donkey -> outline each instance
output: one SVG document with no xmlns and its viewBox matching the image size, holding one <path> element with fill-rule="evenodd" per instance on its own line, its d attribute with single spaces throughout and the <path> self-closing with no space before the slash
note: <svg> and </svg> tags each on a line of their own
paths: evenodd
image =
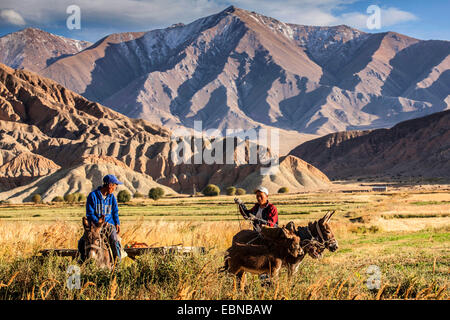
<svg viewBox="0 0 450 320">
<path fill-rule="evenodd" d="M 306 254 L 310 255 L 313 259 L 317 259 L 321 257 L 324 250 L 326 248 L 333 252 L 338 249 L 338 243 L 334 236 L 328 223 L 335 211 L 326 213 L 324 217 L 316 221 L 308 223 L 308 226 L 300 227 L 296 230 L 293 222 L 288 223 L 286 227 L 289 231 L 294 233 L 301 238 L 301 246 L 303 249 L 303 254 L 296 257 L 288 257 L 283 261 L 283 265 L 287 267 L 289 276 L 292 276 L 296 273 L 301 262 L 304 258 Z M 244 243 L 250 243 L 262 245 L 266 244 L 272 241 L 272 239 L 268 239 L 257 232 L 253 230 L 242 230 L 233 237 L 233 243 L 241 242 Z"/>
<path fill-rule="evenodd" d="M 271 279 L 276 279 L 283 264 L 284 260 L 291 257 L 295 259 L 297 257 L 304 254 L 300 244 L 300 238 L 293 232 L 285 228 L 281 228 L 281 236 L 274 241 L 264 244 L 245 244 L 234 242 L 227 252 L 225 258 L 225 264 L 221 271 L 227 271 L 235 275 L 241 283 L 241 289 L 245 284 L 245 272 L 257 274 L 268 274 Z"/>
<path fill-rule="evenodd" d="M 108 242 L 107 237 L 102 230 L 107 227 L 107 223 L 102 215 L 99 219 L 98 224 L 89 222 L 87 218 L 83 217 L 82 221 L 85 232 L 84 235 L 84 256 L 88 259 L 92 259 L 96 262 L 99 267 L 111 269 L 112 267 L 112 255 L 110 251 L 110 245 Z"/>
<path fill-rule="evenodd" d="M 335 252 L 338 248 L 338 241 L 336 240 L 329 224 L 328 224 L 335 211 L 328 212 L 320 219 L 313 222 L 309 222 L 308 226 L 300 227 L 295 230 L 294 222 L 290 222 L 287 226 L 288 229 L 295 232 L 301 239 L 302 247 L 312 258 L 317 259 L 322 257 L 322 254 L 325 249 Z M 290 276 L 294 275 L 297 271 L 302 259 L 290 259 L 286 264 Z"/>
</svg>

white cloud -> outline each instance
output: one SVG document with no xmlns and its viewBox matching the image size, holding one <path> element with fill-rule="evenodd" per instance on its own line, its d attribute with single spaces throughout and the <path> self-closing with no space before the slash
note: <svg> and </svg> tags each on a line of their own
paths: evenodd
<svg viewBox="0 0 450 320">
<path fill-rule="evenodd" d="M 405 22 L 418 20 L 418 17 L 411 13 L 397 9 L 398 8 L 381 8 L 380 12 L 381 24 L 381 28 L 385 28 L 389 27 Z M 358 12 L 349 12 L 336 17 L 336 21 L 340 24 L 344 24 L 349 25 L 356 28 L 363 29 L 367 29 L 367 21 L 368 15 Z"/>
<path fill-rule="evenodd" d="M 381 23 L 383 27 L 387 27 L 395 25 L 401 23 L 410 21 L 414 21 L 418 20 L 418 17 L 413 14 L 409 12 L 404 11 L 391 7 L 393 8 L 383 9 L 381 11 Z"/>
<path fill-rule="evenodd" d="M 26 24 L 24 19 L 23 18 L 19 13 L 14 10 L 10 9 L 0 9 L 0 18 L 2 22 L 2 24 L 10 24 L 20 26 L 22 26 Z"/>
<path fill-rule="evenodd" d="M 230 5 L 253 11 L 287 22 L 299 24 L 327 26 L 345 24 L 358 28 L 366 28 L 366 22 L 368 15 L 364 12 L 349 12 L 350 5 L 361 0 L 286 0 L 282 2 L 269 0 L 94 0 L 63 0 L 51 1 L 29 0 L 2 0 L 2 7 L 13 8 L 21 13 L 28 23 L 45 27 L 55 27 L 67 18 L 66 7 L 74 3 L 81 8 L 82 27 L 91 24 L 91 28 L 103 26 L 107 29 L 113 29 L 122 31 L 149 30 L 158 27 L 165 27 L 178 22 L 188 23 L 196 19 L 219 12 Z M 417 19 L 413 14 L 396 8 L 383 8 L 382 13 L 382 26 L 387 27 L 399 23 Z M 25 21 L 19 14 L 15 22 Z"/>
<path fill-rule="evenodd" d="M 264 0 L 231 0 L 230 2 L 234 5 L 249 10 L 257 11 L 257 12 L 277 19 L 284 22 L 308 25 L 317 25 L 324 26 L 336 24 L 337 19 L 332 11 L 342 9 L 342 6 L 353 3 L 359 0 L 287 0 L 282 3 L 276 1 Z"/>
<path fill-rule="evenodd" d="M 255 10 L 251 8 L 257 8 L 257 12 L 273 17 L 285 22 L 308 25 L 327 26 L 345 24 L 356 28 L 367 29 L 367 20 L 369 15 L 365 12 L 352 12 L 337 13 L 343 11 L 349 5 L 359 0 L 287 0 L 280 4 L 279 2 L 267 0 L 231 0 L 230 2 L 239 7 L 250 10 Z M 389 8 L 381 8 L 381 21 L 382 27 L 389 27 L 400 23 L 417 20 L 419 19 L 412 13 L 391 7 Z"/>
<path fill-rule="evenodd" d="M 104 24 L 105 28 L 118 26 L 123 27 L 129 26 L 132 29 L 139 27 L 144 28 L 144 30 L 157 25 L 166 26 L 179 22 L 190 22 L 198 18 L 221 11 L 225 7 L 216 1 L 202 0 L 97 0 L 80 0 L 76 1 L 72 0 L 44 1 L 34 0 L 2 0 L 0 7 L 12 7 L 21 12 L 23 16 L 30 24 L 45 26 L 51 26 L 55 27 L 67 18 L 66 9 L 69 5 L 75 4 L 81 8 L 81 23 L 86 25 L 90 23 L 97 24 Z"/>
</svg>

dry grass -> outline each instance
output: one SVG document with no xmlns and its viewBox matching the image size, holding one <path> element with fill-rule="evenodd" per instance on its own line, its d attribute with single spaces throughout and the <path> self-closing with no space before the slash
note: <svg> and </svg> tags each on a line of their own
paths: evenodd
<svg viewBox="0 0 450 320">
<path fill-rule="evenodd" d="M 448 299 L 450 256 L 448 249 L 450 242 L 450 218 L 446 216 L 433 218 L 423 216 L 431 213 L 450 214 L 449 192 L 427 193 L 402 191 L 383 194 L 338 194 L 286 195 L 273 198 L 280 211 L 286 210 L 287 215 L 280 215 L 281 222 L 286 223 L 290 220 L 302 225 L 321 216 L 330 208 L 337 208 L 338 212 L 333 219 L 332 226 L 341 248 L 335 253 L 327 252 L 322 260 L 305 259 L 296 277 L 288 279 L 286 272 L 282 272 L 279 282 L 268 288 L 263 287 L 256 276 L 248 275 L 245 290 L 238 290 L 231 276 L 217 271 L 223 262 L 223 251 L 230 245 L 233 235 L 248 223 L 236 220 L 208 221 L 186 219 L 181 221 L 172 221 L 165 217 L 155 220 L 149 220 L 142 216 L 122 220 L 122 243 L 143 242 L 153 246 L 171 245 L 202 246 L 208 249 L 206 255 L 178 256 L 145 255 L 134 262 L 127 258 L 111 272 L 99 270 L 92 264 L 81 265 L 81 288 L 70 291 L 66 286 L 68 266 L 77 263 L 67 258 L 49 257 L 44 259 L 34 258 L 38 251 L 45 248 L 75 248 L 82 231 L 79 219 L 67 221 L 60 217 L 52 221 L 16 221 L 0 220 L 0 299 Z M 219 212 L 230 198 L 222 197 L 217 199 L 183 199 L 184 203 L 173 214 L 178 215 L 192 205 L 200 206 L 200 200 L 214 212 Z M 365 272 L 370 265 L 379 266 L 381 274 L 381 287 L 370 291 L 365 284 L 370 275 Z M 180 199 L 164 199 L 166 206 L 173 206 Z M 308 214 L 292 214 L 308 210 Z M 295 201 L 297 208 L 289 206 Z M 49 210 L 44 205 L 41 210 Z"/>
</svg>

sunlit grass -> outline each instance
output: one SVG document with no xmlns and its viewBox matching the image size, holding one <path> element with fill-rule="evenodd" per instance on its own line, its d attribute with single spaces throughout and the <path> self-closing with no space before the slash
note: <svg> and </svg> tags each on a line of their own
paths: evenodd
<svg viewBox="0 0 450 320">
<path fill-rule="evenodd" d="M 54 257 L 36 258 L 40 249 L 55 248 L 75 248 L 82 233 L 81 218 L 84 214 L 84 205 L 5 205 L 0 208 L 0 299 L 263 299 L 449 299 L 450 235 L 450 193 L 442 192 L 429 194 L 432 203 L 418 205 L 413 202 L 426 201 L 428 194 L 417 192 L 354 194 L 329 193 L 271 196 L 271 201 L 277 205 L 280 212 L 280 223 L 285 224 L 292 219 L 298 226 L 319 218 L 328 210 L 336 210 L 331 226 L 339 242 L 339 249 L 336 253 L 326 252 L 322 260 L 304 259 L 296 276 L 291 279 L 282 271 L 278 284 L 264 288 L 256 276 L 249 276 L 244 292 L 234 289 L 232 276 L 217 271 L 223 265 L 223 253 L 228 248 L 235 233 L 250 226 L 238 216 L 232 197 L 202 198 L 167 198 L 154 202 L 147 199 L 120 206 L 122 225 L 122 244 L 133 242 L 144 242 L 151 246 L 179 245 L 205 247 L 208 251 L 203 255 L 172 256 L 148 254 L 132 262 L 128 257 L 112 272 L 98 269 L 92 264 L 81 265 L 81 289 L 69 290 L 66 285 L 68 265 L 78 264 L 69 258 Z M 370 265 L 376 265 L 381 273 L 381 287 L 370 291 L 365 284 L 369 277 L 367 270 Z M 254 196 L 248 195 L 242 199 L 251 206 Z M 431 214 L 442 216 L 426 218 Z"/>
</svg>

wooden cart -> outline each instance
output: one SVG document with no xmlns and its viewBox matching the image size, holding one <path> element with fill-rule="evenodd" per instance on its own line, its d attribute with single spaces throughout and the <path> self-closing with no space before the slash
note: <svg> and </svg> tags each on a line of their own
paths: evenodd
<svg viewBox="0 0 450 320">
<path fill-rule="evenodd" d="M 204 247 L 194 247 L 172 246 L 164 246 L 162 247 L 150 247 L 128 248 L 124 248 L 124 250 L 130 258 L 135 259 L 136 257 L 150 252 L 162 254 L 188 254 L 195 253 L 204 254 L 206 251 Z M 78 250 L 74 249 L 47 249 L 39 251 L 42 256 L 56 255 L 61 256 L 65 256 L 74 258 L 78 256 Z"/>
</svg>

